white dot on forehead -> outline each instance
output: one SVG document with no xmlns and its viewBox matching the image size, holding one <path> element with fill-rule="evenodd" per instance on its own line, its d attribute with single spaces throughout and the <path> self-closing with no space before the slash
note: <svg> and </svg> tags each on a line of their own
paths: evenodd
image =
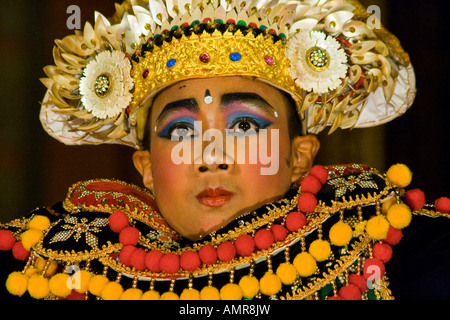
<svg viewBox="0 0 450 320">
<path fill-rule="evenodd" d="M 212 103 L 213 99 L 211 95 L 209 90 L 207 89 L 205 93 L 204 101 L 207 105 L 208 104 Z"/>
<path fill-rule="evenodd" d="M 155 133 L 157 130 L 157 126 L 155 126 L 154 129 Z"/>
<path fill-rule="evenodd" d="M 274 116 L 277 118 L 278 118 L 278 114 L 275 110 L 274 112 Z"/>
</svg>

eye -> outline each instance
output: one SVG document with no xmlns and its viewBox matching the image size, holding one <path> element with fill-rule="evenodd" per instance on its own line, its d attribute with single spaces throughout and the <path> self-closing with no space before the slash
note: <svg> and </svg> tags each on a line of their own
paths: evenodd
<svg viewBox="0 0 450 320">
<path fill-rule="evenodd" d="M 194 129 L 188 124 L 179 123 L 171 127 L 168 133 L 169 137 L 173 137 L 178 138 L 177 141 L 180 138 L 194 137 L 195 133 Z"/>
<path fill-rule="evenodd" d="M 230 129 L 232 129 L 230 131 L 237 133 L 242 133 L 246 132 L 251 129 L 257 132 L 261 127 L 261 125 L 256 121 L 250 118 L 244 118 L 234 121 L 234 122 Z"/>
</svg>

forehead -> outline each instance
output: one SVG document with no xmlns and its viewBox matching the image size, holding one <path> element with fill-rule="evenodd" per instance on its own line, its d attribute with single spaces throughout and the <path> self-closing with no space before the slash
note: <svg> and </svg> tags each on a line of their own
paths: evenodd
<svg viewBox="0 0 450 320">
<path fill-rule="evenodd" d="M 272 106 L 278 108 L 282 111 L 287 105 L 287 100 L 280 90 L 267 84 L 257 80 L 237 76 L 235 77 L 219 77 L 203 79 L 190 79 L 179 82 L 165 89 L 158 94 L 153 101 L 152 114 L 158 115 L 166 104 L 174 101 L 186 99 L 195 99 L 201 103 L 207 91 L 215 99 L 219 99 L 224 95 L 232 93 L 253 93 L 260 96 Z M 201 109 L 203 104 L 199 103 Z"/>
</svg>

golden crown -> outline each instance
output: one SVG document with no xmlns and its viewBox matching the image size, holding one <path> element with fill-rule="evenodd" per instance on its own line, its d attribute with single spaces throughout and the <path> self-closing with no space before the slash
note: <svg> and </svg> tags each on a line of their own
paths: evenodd
<svg viewBox="0 0 450 320">
<path fill-rule="evenodd" d="M 116 14 L 110 20 L 97 12 L 94 26 L 87 22 L 84 29 L 55 42 L 53 53 L 56 65 L 43 68 L 48 78 L 42 79 L 48 90 L 42 104 L 41 121 L 44 127 L 53 137 L 67 144 L 118 143 L 140 148 L 148 111 L 153 96 L 164 87 L 181 80 L 224 76 L 248 76 L 263 80 L 291 94 L 294 99 L 305 133 L 317 133 L 331 125 L 330 133 L 339 128 L 367 127 L 385 123 L 405 112 L 412 103 L 415 95 L 415 78 L 408 56 L 401 47 L 397 39 L 379 24 L 375 29 L 367 23 L 369 15 L 357 1 L 330 1 L 208 0 L 179 0 L 173 1 L 151 0 L 144 1 L 128 1 L 116 6 Z"/>
</svg>

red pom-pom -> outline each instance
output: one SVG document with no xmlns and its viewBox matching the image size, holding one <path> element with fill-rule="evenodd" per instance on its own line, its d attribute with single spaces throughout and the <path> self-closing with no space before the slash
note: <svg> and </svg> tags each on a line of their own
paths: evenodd
<svg viewBox="0 0 450 320">
<path fill-rule="evenodd" d="M 160 261 L 163 255 L 164 255 L 161 251 L 157 250 L 151 250 L 146 254 L 145 261 L 146 267 L 152 272 L 160 272 L 161 270 L 160 265 Z"/>
<path fill-rule="evenodd" d="M 338 296 L 331 296 L 326 299 L 328 300 L 343 300 L 342 297 L 341 297 L 337 295 Z"/>
<path fill-rule="evenodd" d="M 274 243 L 274 239 L 273 235 L 271 231 L 267 229 L 261 229 L 256 232 L 254 240 L 257 247 L 261 250 L 267 249 L 268 248 Z"/>
<path fill-rule="evenodd" d="M 119 260 L 124 264 L 127 266 L 131 266 L 131 256 L 133 252 L 137 250 L 137 248 L 133 245 L 128 245 L 123 247 L 119 254 Z"/>
<path fill-rule="evenodd" d="M 316 165 L 312 167 L 309 173 L 309 175 L 312 175 L 318 178 L 321 183 L 322 184 L 326 183 L 326 182 L 328 178 L 328 172 L 323 166 L 319 165 Z"/>
<path fill-rule="evenodd" d="M 173 253 L 169 252 L 168 252 L 161 257 L 160 262 L 160 270 L 168 274 L 172 274 L 178 272 L 180 268 L 180 260 L 179 256 Z"/>
<path fill-rule="evenodd" d="M 12 249 L 12 253 L 15 259 L 22 261 L 26 261 L 30 255 L 30 252 L 25 249 L 21 241 L 19 241 L 15 243 Z"/>
<path fill-rule="evenodd" d="M 136 249 L 138 250 L 134 250 L 131 254 L 130 259 L 131 266 L 135 268 L 137 270 L 142 271 L 146 269 L 146 263 L 145 261 L 147 253 L 144 249 L 140 248 Z"/>
<path fill-rule="evenodd" d="M 231 242 L 229 241 L 225 241 L 218 246 L 217 251 L 218 257 L 221 261 L 226 262 L 230 261 L 235 257 L 236 253 L 236 249 L 235 245 Z"/>
<path fill-rule="evenodd" d="M 435 200 L 435 207 L 436 211 L 444 213 L 450 213 L 450 198 L 446 197 L 442 197 Z"/>
<path fill-rule="evenodd" d="M 118 233 L 123 229 L 128 226 L 129 222 L 127 215 L 123 212 L 121 211 L 117 211 L 115 212 L 109 216 L 108 221 L 109 221 L 109 225 L 112 231 Z"/>
<path fill-rule="evenodd" d="M 342 299 L 347 300 L 361 300 L 361 292 L 358 286 L 351 284 L 350 284 L 340 288 L 338 295 L 342 297 Z"/>
<path fill-rule="evenodd" d="M 184 251 L 180 256 L 180 264 L 183 269 L 187 271 L 193 271 L 200 267 L 201 263 L 199 256 L 196 251 L 187 250 L 189 251 Z"/>
<path fill-rule="evenodd" d="M 279 242 L 277 241 L 282 241 L 287 237 L 288 231 L 286 228 L 281 225 L 277 224 L 273 224 L 271 227 L 271 232 L 273 233 L 274 241 Z"/>
<path fill-rule="evenodd" d="M 304 214 L 300 212 L 295 211 L 288 214 L 286 218 L 285 224 L 288 230 L 292 232 L 297 231 L 303 227 L 306 223 L 306 218 Z"/>
<path fill-rule="evenodd" d="M 119 257 L 120 262 L 121 262 L 125 265 L 131 267 L 131 254 L 138 249 L 133 245 L 123 246 L 122 250 L 120 250 Z"/>
<path fill-rule="evenodd" d="M 86 298 L 84 293 L 80 293 L 74 290 L 72 290 L 70 294 L 67 297 L 68 300 L 85 300 L 85 298 Z"/>
<path fill-rule="evenodd" d="M 310 213 L 314 211 L 317 205 L 317 200 L 314 194 L 310 193 L 303 193 L 299 196 L 297 205 L 299 210 L 300 211 L 304 213 Z"/>
<path fill-rule="evenodd" d="M 133 227 L 126 227 L 120 231 L 119 236 L 119 241 L 124 245 L 135 245 L 138 243 L 139 237 L 139 230 Z"/>
<path fill-rule="evenodd" d="M 367 286 L 367 281 L 362 275 L 354 274 L 350 274 L 348 278 L 348 283 L 354 285 L 358 287 L 363 294 L 368 289 Z"/>
<path fill-rule="evenodd" d="M 364 263 L 363 270 L 364 277 L 367 279 L 371 278 L 371 280 L 378 280 L 382 278 L 385 272 L 385 267 L 383 262 L 376 258 L 369 258 L 371 259 L 366 259 Z"/>
<path fill-rule="evenodd" d="M 207 244 L 207 245 L 201 247 L 198 253 L 201 260 L 204 264 L 209 265 L 216 263 L 218 257 L 216 248 L 212 245 L 211 244 Z"/>
<path fill-rule="evenodd" d="M 405 202 L 411 209 L 413 211 L 421 209 L 425 204 L 425 195 L 423 191 L 419 189 L 410 189 L 412 190 L 408 190 L 405 194 Z"/>
<path fill-rule="evenodd" d="M 8 251 L 12 249 L 16 241 L 14 236 L 12 232 L 8 230 L 0 230 L 0 250 L 3 251 Z"/>
<path fill-rule="evenodd" d="M 388 262 L 392 257 L 393 252 L 392 248 L 389 244 L 385 243 L 377 243 L 372 247 L 373 257 L 378 259 L 384 263 Z"/>
<path fill-rule="evenodd" d="M 387 237 L 383 241 L 391 245 L 395 245 L 399 243 L 403 236 L 402 230 L 394 228 L 391 226 L 389 226 L 389 231 L 388 229 Z"/>
<path fill-rule="evenodd" d="M 255 246 L 255 242 L 252 236 L 251 236 L 247 234 L 242 234 L 244 235 L 241 235 L 235 240 L 234 245 L 235 245 L 237 254 L 241 256 L 248 256 L 254 252 Z"/>
<path fill-rule="evenodd" d="M 322 184 L 321 182 L 316 176 L 312 175 L 307 175 L 303 180 L 301 184 L 301 188 L 302 192 L 308 192 L 313 194 L 317 194 L 321 189 L 322 188 Z"/>
</svg>

